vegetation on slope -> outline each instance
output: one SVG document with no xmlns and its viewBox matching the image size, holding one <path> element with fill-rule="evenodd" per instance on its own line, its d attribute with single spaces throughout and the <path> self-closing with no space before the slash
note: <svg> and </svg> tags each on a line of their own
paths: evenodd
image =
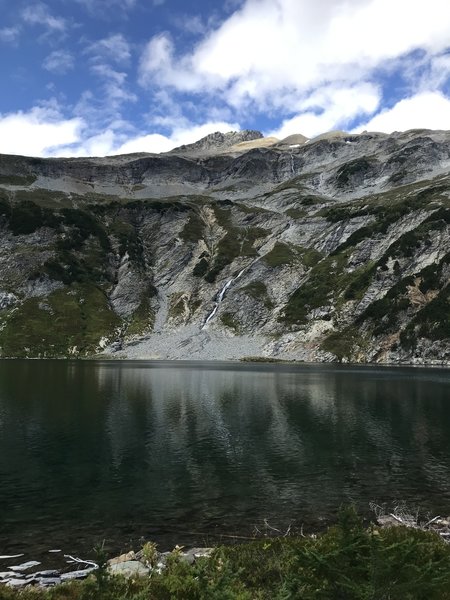
<svg viewBox="0 0 450 600">
<path fill-rule="evenodd" d="M 269 232 L 264 229 L 257 227 L 238 227 L 233 224 L 232 214 L 229 209 L 214 206 L 214 210 L 216 218 L 221 227 L 225 230 L 225 234 L 219 241 L 217 249 L 212 264 L 205 276 L 205 280 L 209 283 L 213 283 L 221 271 L 238 257 L 257 256 L 257 252 L 254 246 L 255 241 L 259 239 L 267 236 Z"/>
<path fill-rule="evenodd" d="M 161 573 L 153 572 L 150 577 L 127 579 L 109 576 L 103 567 L 85 582 L 65 584 L 49 590 L 25 590 L 20 592 L 0 587 L 0 600 L 244 600 L 445 600 L 450 598 L 450 546 L 434 533 L 400 526 L 380 529 L 373 526 L 366 528 L 352 509 L 343 509 L 340 514 L 338 524 L 316 538 L 306 537 L 267 538 L 245 544 L 218 548 L 211 558 L 198 559 L 192 566 L 181 560 L 175 550 L 168 562 L 168 567 Z"/>
<path fill-rule="evenodd" d="M 340 359 L 356 359 L 352 348 L 361 349 L 370 337 L 381 337 L 400 332 L 401 347 L 408 352 L 413 351 L 421 337 L 432 340 L 448 338 L 448 299 L 446 267 L 449 262 L 449 254 L 427 267 L 419 266 L 439 235 L 447 235 L 450 213 L 447 199 L 443 194 L 443 186 L 438 185 L 418 190 L 413 185 L 405 187 L 405 193 L 392 191 L 361 201 L 322 210 L 321 214 L 331 222 L 350 223 L 352 219 L 369 215 L 373 220 L 357 229 L 307 273 L 301 285 L 290 297 L 281 318 L 282 322 L 292 327 L 305 326 L 310 319 L 312 311 L 319 308 L 323 319 L 332 319 L 348 301 L 361 302 L 368 290 L 387 288 L 384 296 L 371 302 L 362 312 L 357 310 L 353 322 L 334 332 L 322 342 L 322 349 L 332 353 Z M 398 221 L 415 212 L 422 213 L 422 220 L 406 231 L 398 228 L 399 234 L 377 260 L 366 260 L 355 268 L 351 267 L 354 255 L 363 244 L 368 248 L 375 243 L 381 243 L 388 232 L 393 232 Z"/>
<path fill-rule="evenodd" d="M 7 319 L 0 334 L 0 343 L 4 355 L 22 358 L 31 357 L 49 358 L 54 357 L 63 357 L 69 354 L 87 356 L 96 353 L 101 338 L 108 338 L 112 332 L 120 323 L 118 316 L 110 309 L 106 296 L 98 287 L 90 284 L 74 284 L 66 288 L 57 290 L 49 295 L 45 300 L 38 298 L 31 298 L 22 303 Z"/>
<path fill-rule="evenodd" d="M 154 266 L 163 264 L 161 246 L 170 253 L 182 242 L 183 252 L 176 256 L 196 280 L 183 282 L 183 287 L 196 301 L 195 311 L 200 307 L 206 284 L 214 284 L 224 269 L 232 266 L 232 273 L 260 257 L 262 244 L 270 239 L 276 242 L 257 264 L 269 274 L 272 268 L 283 277 L 292 276 L 294 287 L 276 324 L 267 320 L 268 335 L 309 327 L 311 320 L 327 320 L 326 330 L 332 334 L 313 341 L 341 359 L 354 360 L 368 340 L 387 341 L 406 353 L 414 352 L 422 338 L 442 340 L 448 339 L 448 255 L 442 257 L 436 249 L 436 239 L 447 245 L 450 214 L 448 187 L 445 178 L 405 185 L 341 204 L 309 193 L 302 175 L 273 189 L 273 194 L 283 193 L 285 212 L 276 212 L 226 200 L 216 201 L 204 196 L 135 200 L 92 193 L 81 195 L 18 186 L 33 183 L 25 177 L 14 180 L 17 188 L 0 188 L 0 226 L 12 234 L 12 260 L 17 266 L 15 278 L 5 275 L 1 292 L 14 293 L 20 287 L 16 308 L 0 312 L 0 347 L 4 356 L 18 348 L 11 338 L 12 325 L 30 322 L 30 327 L 22 326 L 20 340 L 28 355 L 61 356 L 64 348 L 64 318 L 73 319 L 74 310 L 68 310 L 66 298 L 81 288 L 95 291 L 105 304 L 100 314 L 110 316 L 99 321 L 86 312 L 83 321 L 89 334 L 72 345 L 71 325 L 67 322 L 67 348 L 79 347 L 83 356 L 93 351 L 95 338 L 110 337 L 120 329 L 120 336 L 140 336 L 151 329 L 155 309 Z M 110 305 L 111 293 L 117 283 L 122 264 L 129 264 L 144 292 L 135 300 L 134 314 L 119 319 Z M 269 228 L 280 225 L 283 213 L 294 230 L 291 240 L 310 221 L 322 237 L 320 247 L 324 252 L 276 239 Z M 369 156 L 342 166 L 334 175 L 344 188 L 370 173 L 375 161 Z M 274 305 L 263 281 L 243 285 L 242 306 L 232 315 L 238 323 L 249 297 L 269 311 Z M 54 312 L 60 320 L 54 338 L 49 335 L 38 337 Z M 174 240 L 158 237 L 160 231 L 169 232 L 173 222 Z M 48 294 L 33 293 L 42 282 L 49 287 Z M 170 269 L 169 257 L 163 269 Z M 305 219 L 300 225 L 292 219 Z"/>
</svg>

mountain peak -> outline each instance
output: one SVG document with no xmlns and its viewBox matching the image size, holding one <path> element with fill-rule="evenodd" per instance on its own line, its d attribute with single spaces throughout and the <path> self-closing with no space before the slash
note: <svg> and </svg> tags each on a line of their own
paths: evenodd
<svg viewBox="0 0 450 600">
<path fill-rule="evenodd" d="M 181 146 L 171 150 L 171 153 L 194 153 L 207 151 L 211 152 L 215 152 L 223 150 L 240 143 L 263 138 L 263 134 L 259 131 L 253 130 L 243 130 L 241 131 L 232 131 L 224 133 L 218 131 L 210 134 L 191 144 Z"/>
</svg>

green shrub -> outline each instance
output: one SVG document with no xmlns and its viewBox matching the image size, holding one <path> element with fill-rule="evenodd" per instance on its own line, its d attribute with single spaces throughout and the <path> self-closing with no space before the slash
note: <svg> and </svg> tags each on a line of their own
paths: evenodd
<svg viewBox="0 0 450 600">
<path fill-rule="evenodd" d="M 344 187 L 350 184 L 355 177 L 359 175 L 364 177 L 372 168 L 372 162 L 367 157 L 363 157 L 347 163 L 338 169 L 337 174 L 337 183 L 340 187 Z"/>
<path fill-rule="evenodd" d="M 29 589 L 19 592 L 0 586 L 0 599 L 5 600 L 450 600 L 450 547 L 435 533 L 400 526 L 382 529 L 365 526 L 352 507 L 341 509 L 337 524 L 316 538 L 306 537 L 265 538 L 244 544 L 219 548 L 208 558 L 201 559 L 190 565 L 181 559 L 178 551 L 172 552 L 162 573 L 153 572 L 150 577 L 127 579 L 117 576 L 109 576 L 100 581 L 94 576 L 83 582 L 75 582 L 59 586 L 49 590 Z"/>
<path fill-rule="evenodd" d="M 205 225 L 202 219 L 198 213 L 192 212 L 189 216 L 188 220 L 184 226 L 180 234 L 180 237 L 183 241 L 188 242 L 197 243 L 201 238 L 202 240 Z"/>
<path fill-rule="evenodd" d="M 285 243 L 281 242 L 276 242 L 273 248 L 263 257 L 265 261 L 270 267 L 275 268 L 287 264 L 291 264 L 295 260 L 296 256 L 290 246 Z"/>
<path fill-rule="evenodd" d="M 220 316 L 220 320 L 224 326 L 232 330 L 237 333 L 239 333 L 239 324 L 232 313 L 228 312 L 226 312 L 221 315 Z"/>
<path fill-rule="evenodd" d="M 266 308 L 270 309 L 274 306 L 268 294 L 266 285 L 261 281 L 254 281 L 242 288 L 244 292 L 254 299 L 263 303 Z"/>
<path fill-rule="evenodd" d="M 360 324 L 366 320 L 372 321 L 375 326 L 373 332 L 376 336 L 387 333 L 397 328 L 398 321 L 401 313 L 407 310 L 411 305 L 410 301 L 407 295 L 407 288 L 414 284 L 414 277 L 410 276 L 403 279 L 391 288 L 384 297 L 370 304 L 362 314 L 357 318 L 357 323 Z"/>
<path fill-rule="evenodd" d="M 307 316 L 310 310 L 330 304 L 348 276 L 344 270 L 348 259 L 345 253 L 332 257 L 327 257 L 321 260 L 312 268 L 304 282 L 290 297 L 285 307 L 284 314 L 281 320 L 289 324 L 303 324 L 307 322 Z"/>
<path fill-rule="evenodd" d="M 254 242 L 258 239 L 267 236 L 269 232 L 264 229 L 256 227 L 236 227 L 232 223 L 230 210 L 215 206 L 214 209 L 217 221 L 226 232 L 224 236 L 219 241 L 216 252 L 209 270 L 205 276 L 205 280 L 210 283 L 214 283 L 218 275 L 225 267 L 233 262 L 238 257 L 256 256 L 257 252 L 254 246 Z"/>
<path fill-rule="evenodd" d="M 76 354 L 82 356 L 94 353 L 101 338 L 111 336 L 119 323 L 117 315 L 110 309 L 108 301 L 103 291 L 91 284 L 81 284 L 58 290 L 49 295 L 45 306 L 39 298 L 30 298 L 12 312 L 0 334 L 0 344 L 4 356 L 24 358 L 29 356 L 46 358 L 67 356 L 70 349 L 76 347 Z"/>
<path fill-rule="evenodd" d="M 198 277 L 202 277 L 207 273 L 209 266 L 209 262 L 205 257 L 201 257 L 194 267 L 193 272 L 193 276 Z"/>
</svg>

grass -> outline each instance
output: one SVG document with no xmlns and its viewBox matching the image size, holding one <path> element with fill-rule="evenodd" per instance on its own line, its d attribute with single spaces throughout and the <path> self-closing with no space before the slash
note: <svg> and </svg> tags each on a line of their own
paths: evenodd
<svg viewBox="0 0 450 600">
<path fill-rule="evenodd" d="M 347 163 L 338 169 L 337 176 L 337 184 L 341 187 L 346 187 L 352 184 L 357 177 L 363 177 L 371 171 L 374 163 L 369 157 L 362 157 Z"/>
<path fill-rule="evenodd" d="M 32 184 L 36 181 L 37 177 L 34 175 L 0 175 L 0 185 L 23 186 L 28 186 Z"/>
<path fill-rule="evenodd" d="M 375 336 L 397 329 L 400 316 L 403 312 L 410 308 L 411 304 L 407 294 L 408 287 L 414 284 L 414 278 L 411 276 L 402 279 L 396 284 L 392 286 L 384 297 L 370 304 L 366 309 L 363 314 L 358 317 L 357 322 L 360 324 L 364 321 L 371 320 L 374 326 L 373 332 Z"/>
<path fill-rule="evenodd" d="M 175 292 L 170 297 L 170 302 L 168 316 L 171 319 L 175 319 L 184 315 L 185 309 L 185 305 L 184 301 L 185 293 L 183 292 Z"/>
<path fill-rule="evenodd" d="M 125 334 L 127 337 L 132 336 L 139 336 L 152 330 L 154 323 L 155 315 L 150 304 L 150 299 L 151 293 L 143 299 L 138 307 L 131 316 L 126 327 Z"/>
<path fill-rule="evenodd" d="M 258 363 L 291 363 L 296 361 L 279 359 L 274 357 L 256 356 L 246 356 L 239 359 L 241 362 Z"/>
<path fill-rule="evenodd" d="M 290 208 L 283 212 L 285 214 L 291 218 L 295 220 L 302 219 L 306 216 L 308 215 L 308 213 L 305 209 L 299 208 Z"/>
<path fill-rule="evenodd" d="M 252 298 L 260 302 L 268 309 L 273 309 L 274 305 L 269 296 L 266 285 L 261 281 L 253 281 L 247 285 L 240 289 Z"/>
<path fill-rule="evenodd" d="M 410 350 L 416 347 L 419 338 L 427 338 L 434 341 L 441 340 L 448 340 L 450 337 L 450 284 L 447 284 L 434 299 L 429 302 L 425 307 L 420 310 L 401 333 L 400 338 L 400 342 L 404 349 Z"/>
<path fill-rule="evenodd" d="M 349 275 L 344 271 L 347 264 L 348 256 L 345 252 L 337 256 L 329 256 L 322 259 L 312 268 L 303 284 L 292 294 L 287 303 L 284 310 L 284 314 L 280 319 L 288 325 L 301 324 L 305 324 L 308 319 L 308 314 L 311 310 L 331 304 L 334 300 L 342 286 L 343 282 L 347 281 Z"/>
<path fill-rule="evenodd" d="M 223 325 L 229 329 L 233 330 L 235 333 L 239 333 L 240 329 L 238 321 L 237 321 L 232 313 L 228 312 L 224 312 L 224 313 L 220 315 L 220 320 Z"/>
<path fill-rule="evenodd" d="M 25 358 L 30 356 L 43 358 L 75 356 L 84 356 L 96 353 L 101 337 L 110 337 L 119 323 L 119 319 L 109 307 L 105 294 L 98 288 L 89 284 L 75 284 L 66 288 L 58 290 L 49 295 L 45 301 L 38 298 L 31 298 L 27 300 L 11 313 L 0 336 L 1 355 L 5 357 Z"/>
<path fill-rule="evenodd" d="M 192 212 L 189 216 L 187 221 L 180 234 L 181 239 L 186 242 L 196 243 L 203 238 L 205 225 L 200 215 L 196 212 Z"/>
<path fill-rule="evenodd" d="M 108 231 L 117 241 L 119 245 L 119 253 L 121 257 L 128 253 L 130 260 L 138 264 L 143 265 L 143 246 L 135 227 L 130 223 L 125 220 L 116 218 L 112 223 L 108 229 Z"/>
<path fill-rule="evenodd" d="M 214 282 L 221 271 L 238 257 L 256 256 L 257 254 L 254 244 L 258 239 L 266 237 L 270 233 L 266 230 L 258 227 L 238 227 L 233 224 L 230 210 L 226 208 L 220 208 L 214 205 L 214 210 L 216 218 L 219 224 L 225 231 L 225 233 L 218 243 L 217 250 L 205 276 L 205 280 L 210 283 Z"/>
<path fill-rule="evenodd" d="M 354 271 L 349 277 L 350 281 L 344 293 L 344 298 L 347 300 L 361 300 L 376 273 L 376 263 L 370 260 Z"/>
<path fill-rule="evenodd" d="M 297 258 L 296 254 L 293 250 L 289 245 L 282 242 L 276 242 L 274 246 L 263 258 L 268 265 L 273 268 L 279 267 L 288 264 L 292 264 Z"/>
<path fill-rule="evenodd" d="M 29 589 L 19 592 L 0 586 L 0 600 L 450 600 L 450 547 L 435 533 L 400 526 L 381 529 L 375 526 L 365 526 L 352 508 L 340 510 L 337 524 L 318 537 L 291 537 L 265 538 L 244 544 L 217 548 L 211 557 L 200 559 L 192 565 L 182 561 L 175 550 L 169 558 L 167 568 L 161 573 L 153 572 L 151 577 L 127 579 L 117 576 L 109 576 L 105 569 L 83 582 L 72 582 L 47 590 Z"/>
<path fill-rule="evenodd" d="M 361 332 L 356 327 L 348 327 L 341 331 L 337 331 L 332 333 L 324 340 L 320 346 L 322 350 L 334 354 L 340 363 L 344 360 L 350 360 L 355 346 L 364 342 Z"/>
</svg>

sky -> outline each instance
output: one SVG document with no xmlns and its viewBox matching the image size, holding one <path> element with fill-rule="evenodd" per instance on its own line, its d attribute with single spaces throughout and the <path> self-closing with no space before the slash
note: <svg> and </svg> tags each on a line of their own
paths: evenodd
<svg viewBox="0 0 450 600">
<path fill-rule="evenodd" d="M 99 156 L 136 152 L 163 152 L 216 131 L 255 129 L 267 136 L 283 138 L 296 132 L 311 137 L 331 130 L 392 132 L 415 128 L 450 129 L 450 0 L 195 0 L 0 0 L 0 153 L 40 156 Z"/>
</svg>

